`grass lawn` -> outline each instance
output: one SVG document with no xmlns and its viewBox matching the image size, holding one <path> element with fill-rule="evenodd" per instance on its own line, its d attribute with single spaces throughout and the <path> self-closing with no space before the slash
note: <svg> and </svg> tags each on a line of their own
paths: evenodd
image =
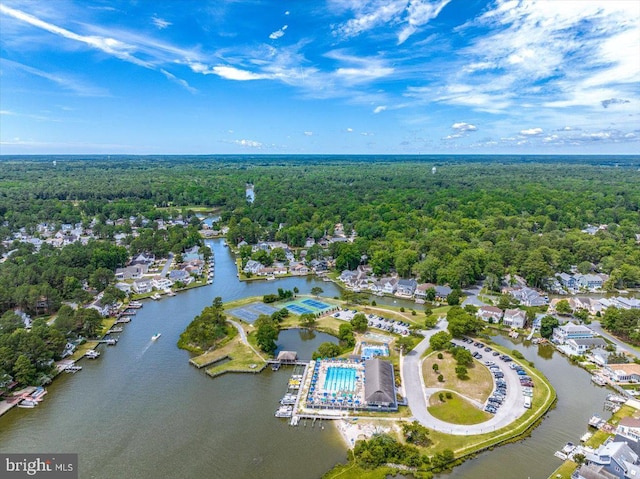
<svg viewBox="0 0 640 479">
<path fill-rule="evenodd" d="M 218 349 L 205 353 L 192 359 L 192 362 L 199 366 L 204 365 L 227 358 L 230 359 L 221 364 L 209 367 L 206 371 L 208 375 L 218 375 L 229 371 L 240 372 L 244 371 L 249 372 L 254 372 L 262 368 L 265 362 L 249 347 L 241 342 L 239 335 L 222 347 Z"/>
<path fill-rule="evenodd" d="M 561 466 L 552 473 L 549 477 L 555 479 L 571 479 L 571 475 L 578 467 L 576 463 L 568 460 L 564 462 Z"/>
<path fill-rule="evenodd" d="M 86 342 L 78 346 L 73 354 L 68 358 L 74 361 L 76 361 L 84 356 L 87 350 L 94 349 L 100 344 L 96 341 L 86 341 Z"/>
<path fill-rule="evenodd" d="M 432 387 L 452 390 L 472 399 L 483 402 L 488 398 L 492 391 L 493 387 L 493 380 L 490 371 L 483 365 L 474 359 L 473 366 L 467 368 L 468 372 L 468 379 L 462 380 L 458 378 L 455 373 L 456 362 L 449 352 L 442 352 L 444 358 L 441 360 L 437 358 L 438 352 L 434 352 L 427 357 L 423 363 L 423 376 L 426 387 Z M 438 382 L 437 378 L 441 373 L 444 378 L 444 382 Z M 433 367 L 437 362 L 438 366 L 438 373 L 434 372 Z"/>
<path fill-rule="evenodd" d="M 428 411 L 435 417 L 444 421 L 455 424 L 476 424 L 484 422 L 493 417 L 488 413 L 479 409 L 468 401 L 456 393 L 452 393 L 452 399 L 445 398 L 444 402 L 440 401 L 438 394 L 432 395 L 429 399 Z"/>
<path fill-rule="evenodd" d="M 336 466 L 329 472 L 322 476 L 322 479 L 384 479 L 395 476 L 398 470 L 387 467 L 383 467 L 374 469 L 364 469 L 352 462 L 348 464 Z"/>
</svg>

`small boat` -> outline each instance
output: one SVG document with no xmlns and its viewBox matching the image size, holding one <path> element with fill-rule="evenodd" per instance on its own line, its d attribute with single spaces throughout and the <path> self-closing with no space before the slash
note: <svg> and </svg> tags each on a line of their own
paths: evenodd
<svg viewBox="0 0 640 479">
<path fill-rule="evenodd" d="M 90 349 L 86 351 L 84 356 L 89 359 L 97 359 L 100 355 L 101 354 L 97 351 L 92 349 Z"/>
<path fill-rule="evenodd" d="M 34 400 L 24 399 L 18 404 L 18 407 L 23 408 L 33 408 L 37 406 L 38 404 L 38 402 Z"/>
<path fill-rule="evenodd" d="M 151 296 L 151 299 L 156 300 L 157 300 L 161 299 L 161 295 L 157 293 L 156 293 Z"/>
<path fill-rule="evenodd" d="M 113 339 L 108 339 L 105 341 L 107 345 L 111 346 L 115 346 L 117 344 L 118 340 L 117 338 L 111 338 Z"/>
<path fill-rule="evenodd" d="M 161 333 L 156 333 L 156 334 L 152 336 L 151 340 L 154 341 L 158 339 L 161 335 Z"/>
<path fill-rule="evenodd" d="M 272 366 L 272 370 L 274 371 L 278 371 L 281 365 L 280 363 L 273 363 Z"/>
<path fill-rule="evenodd" d="M 293 407 L 291 406 L 281 406 L 275 413 L 275 417 L 284 418 L 288 418 L 292 416 L 293 414 Z"/>
<path fill-rule="evenodd" d="M 74 374 L 79 371 L 83 369 L 82 368 L 81 366 L 77 366 L 73 365 L 75 366 L 69 366 L 64 369 L 65 372 Z"/>
<path fill-rule="evenodd" d="M 266 276 L 266 280 L 268 281 L 275 280 L 275 276 L 271 275 L 267 275 L 269 276 Z"/>
</svg>

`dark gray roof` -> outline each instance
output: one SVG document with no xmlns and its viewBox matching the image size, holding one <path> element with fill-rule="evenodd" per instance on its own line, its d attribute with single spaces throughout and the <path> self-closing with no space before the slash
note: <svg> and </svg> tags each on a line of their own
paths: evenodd
<svg viewBox="0 0 640 479">
<path fill-rule="evenodd" d="M 369 405 L 390 404 L 396 404 L 396 399 L 393 367 L 390 362 L 376 359 L 365 360 L 365 400 Z"/>
<path fill-rule="evenodd" d="M 585 479 L 617 479 L 617 476 L 605 470 L 602 466 L 593 464 L 589 465 L 583 465 L 575 472 L 579 475 L 577 477 Z"/>
</svg>

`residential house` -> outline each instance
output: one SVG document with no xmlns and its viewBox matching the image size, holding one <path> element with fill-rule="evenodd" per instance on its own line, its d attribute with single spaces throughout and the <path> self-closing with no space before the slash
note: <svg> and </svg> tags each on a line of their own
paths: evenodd
<svg viewBox="0 0 640 479">
<path fill-rule="evenodd" d="M 428 288 L 433 288 L 435 286 L 429 283 L 422 283 L 417 285 L 414 293 L 414 297 L 418 300 L 418 299 L 422 300 L 426 300 L 427 292 Z"/>
<path fill-rule="evenodd" d="M 571 339 L 588 339 L 594 337 L 594 332 L 586 326 L 568 322 L 566 324 L 553 329 L 552 341 L 553 341 L 559 344 L 564 344 Z"/>
<path fill-rule="evenodd" d="M 574 276 L 579 286 L 580 287 L 592 290 L 595 289 L 601 289 L 605 281 L 609 280 L 609 275 L 603 274 L 576 274 Z"/>
<path fill-rule="evenodd" d="M 440 301 L 446 300 L 448 295 L 453 291 L 451 287 L 445 285 L 443 286 L 435 286 L 436 295 L 436 299 Z"/>
<path fill-rule="evenodd" d="M 616 434 L 633 440 L 634 441 L 640 441 L 640 419 L 635 418 L 631 417 L 625 417 L 620 420 L 616 430 Z"/>
<path fill-rule="evenodd" d="M 148 264 L 137 264 L 135 265 L 131 265 L 124 268 L 117 268 L 115 272 L 115 278 L 119 280 L 123 280 L 136 279 L 141 278 L 148 270 Z"/>
<path fill-rule="evenodd" d="M 630 363 L 626 364 L 608 364 L 605 368 L 612 380 L 616 382 L 631 383 L 640 383 L 640 364 Z"/>
<path fill-rule="evenodd" d="M 495 323 L 499 322 L 503 315 L 503 310 L 494 306 L 481 306 L 478 310 L 476 314 L 478 318 L 486 322 Z"/>
<path fill-rule="evenodd" d="M 179 281 L 184 283 L 190 276 L 190 275 L 187 271 L 183 270 L 171 270 L 168 276 L 170 280 L 175 282 Z"/>
<path fill-rule="evenodd" d="M 158 276 L 152 279 L 152 287 L 153 287 L 159 290 L 164 290 L 169 288 L 174 284 L 171 280 L 166 278 L 162 278 Z"/>
<path fill-rule="evenodd" d="M 587 357 L 590 361 L 602 367 L 608 364 L 608 359 L 611 353 L 605 349 L 597 347 L 593 349 L 588 352 Z"/>
<path fill-rule="evenodd" d="M 417 286 L 417 282 L 413 279 L 398 279 L 396 294 L 399 295 L 412 297 L 415 291 Z"/>
<path fill-rule="evenodd" d="M 154 255 L 150 253 L 140 253 L 140 254 L 131 260 L 130 265 L 146 265 L 148 266 L 152 264 L 155 260 L 155 255 Z"/>
<path fill-rule="evenodd" d="M 398 279 L 396 278 L 383 278 L 379 281 L 382 283 L 382 292 L 386 294 L 393 294 L 395 293 L 397 289 Z"/>
<path fill-rule="evenodd" d="M 512 328 L 516 328 L 521 329 L 525 327 L 526 321 L 526 313 L 524 310 L 516 309 L 507 309 L 504 313 L 503 324 Z"/>
<path fill-rule="evenodd" d="M 307 237 L 305 243 L 305 248 L 309 248 L 316 244 L 314 238 L 310 237 Z"/>
<path fill-rule="evenodd" d="M 290 265 L 289 269 L 292 275 L 306 275 L 310 273 L 310 268 L 304 264 L 302 263 L 295 263 Z"/>
<path fill-rule="evenodd" d="M 326 260 L 320 260 L 314 259 L 309 262 L 309 266 L 317 273 L 326 272 L 328 269 L 328 265 Z"/>
<path fill-rule="evenodd" d="M 583 355 L 588 351 L 595 348 L 603 348 L 607 346 L 607 344 L 605 340 L 601 338 L 588 338 L 578 339 L 575 338 L 567 340 L 565 344 L 570 355 L 574 356 L 579 355 Z"/>
<path fill-rule="evenodd" d="M 134 280 L 132 288 L 134 292 L 139 294 L 151 292 L 152 290 L 152 280 L 149 278 L 140 278 Z"/>
<path fill-rule="evenodd" d="M 115 285 L 116 288 L 128 294 L 129 293 L 130 293 L 132 289 L 132 285 L 129 283 L 121 282 L 117 282 Z"/>
<path fill-rule="evenodd" d="M 567 273 L 561 273 L 556 275 L 556 276 L 562 285 L 564 287 L 570 289 L 576 289 L 577 287 L 577 282 L 573 275 L 571 275 Z"/>
<path fill-rule="evenodd" d="M 585 456 L 588 463 L 598 466 L 602 466 L 604 470 L 612 474 L 619 479 L 626 479 L 636 476 L 630 471 L 639 471 L 637 465 L 639 457 L 628 445 L 626 442 L 619 442 L 607 441 L 592 453 L 585 451 Z"/>
<path fill-rule="evenodd" d="M 640 309 L 640 300 L 633 298 L 629 298 L 620 296 L 613 299 L 613 305 L 622 309 Z"/>
<path fill-rule="evenodd" d="M 574 471 L 571 476 L 571 479 L 617 479 L 617 476 L 606 471 L 602 465 L 590 464 L 582 464 L 579 468 Z"/>
<path fill-rule="evenodd" d="M 245 274 L 246 273 L 257 274 L 264 266 L 259 262 L 254 260 L 249 260 L 245 266 L 243 270 Z"/>
</svg>

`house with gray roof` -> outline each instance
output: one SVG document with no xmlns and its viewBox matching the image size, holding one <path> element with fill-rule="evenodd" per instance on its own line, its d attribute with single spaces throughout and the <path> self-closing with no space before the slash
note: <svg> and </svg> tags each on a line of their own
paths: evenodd
<svg viewBox="0 0 640 479">
<path fill-rule="evenodd" d="M 602 466 L 603 469 L 618 479 L 628 479 L 632 477 L 636 477 L 635 474 L 631 474 L 632 471 L 638 471 L 637 465 L 639 457 L 629 446 L 626 442 L 619 442 L 607 441 L 592 453 L 585 451 L 585 456 L 588 463 L 598 466 Z"/>
<path fill-rule="evenodd" d="M 526 313 L 524 310 L 516 309 L 507 309 L 504 314 L 503 319 L 503 324 L 512 328 L 524 328 L 526 321 Z"/>
<path fill-rule="evenodd" d="M 398 279 L 396 294 L 406 296 L 413 296 L 417 286 L 416 280 L 412 279 Z"/>
<path fill-rule="evenodd" d="M 594 338 L 594 332 L 586 326 L 582 325 L 578 325 L 571 322 L 566 323 L 566 324 L 553 329 L 552 341 L 553 341 L 559 344 L 565 344 L 570 339 L 577 339 Z"/>
</svg>

